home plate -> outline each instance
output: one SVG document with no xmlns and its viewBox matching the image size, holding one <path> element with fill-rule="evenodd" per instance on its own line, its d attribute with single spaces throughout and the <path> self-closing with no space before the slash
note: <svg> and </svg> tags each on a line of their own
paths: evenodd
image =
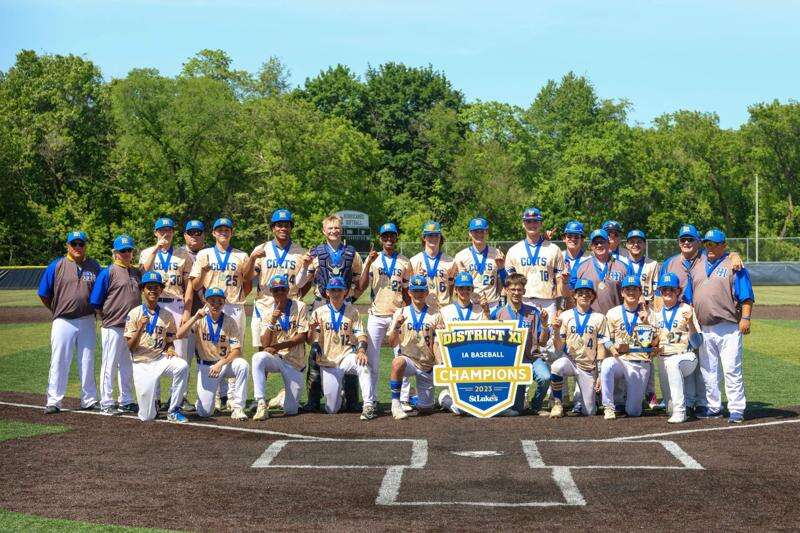
<svg viewBox="0 0 800 533">
<path fill-rule="evenodd" d="M 488 457 L 501 456 L 505 453 L 501 451 L 489 450 L 477 450 L 475 451 L 454 451 L 450 453 L 460 456 L 469 457 L 474 457 L 478 458 L 483 457 Z"/>
</svg>

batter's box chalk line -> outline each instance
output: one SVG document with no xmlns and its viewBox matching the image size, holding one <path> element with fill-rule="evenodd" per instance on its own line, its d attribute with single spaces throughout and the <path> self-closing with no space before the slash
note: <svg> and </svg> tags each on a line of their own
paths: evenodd
<svg viewBox="0 0 800 533">
<path fill-rule="evenodd" d="M 609 439 L 585 439 L 521 440 L 521 447 L 531 470 L 549 470 L 552 479 L 561 492 L 562 499 L 554 501 L 508 502 L 476 501 L 398 501 L 404 473 L 406 469 L 423 469 L 428 463 L 428 444 L 426 439 L 337 439 L 309 440 L 281 440 L 273 442 L 253 464 L 252 468 L 325 469 L 354 469 L 358 468 L 387 469 L 375 500 L 376 505 L 391 506 L 449 506 L 456 505 L 494 507 L 536 507 L 585 506 L 587 502 L 573 479 L 572 470 L 611 469 L 676 470 L 703 470 L 703 466 L 673 441 L 661 440 L 612 441 L 617 444 L 630 446 L 640 444 L 658 444 L 681 464 L 679 466 L 654 466 L 650 465 L 632 466 L 598 465 L 549 465 L 544 462 L 537 443 L 609 443 Z M 326 440 L 333 442 L 349 442 L 358 443 L 377 442 L 384 443 L 391 442 L 411 444 L 411 452 L 408 464 L 388 465 L 355 465 L 273 464 L 277 457 L 289 445 L 296 446 L 305 443 L 317 444 Z"/>
</svg>

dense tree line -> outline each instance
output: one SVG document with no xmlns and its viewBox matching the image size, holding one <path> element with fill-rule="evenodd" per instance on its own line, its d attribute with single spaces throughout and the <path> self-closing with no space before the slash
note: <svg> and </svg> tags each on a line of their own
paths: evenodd
<svg viewBox="0 0 800 533">
<path fill-rule="evenodd" d="M 367 212 L 375 226 L 388 219 L 399 223 L 403 240 L 416 240 L 423 220 L 440 219 L 450 240 L 465 240 L 467 219 L 480 214 L 492 222 L 492 239 L 519 239 L 519 213 L 529 205 L 541 207 L 549 224 L 560 225 L 575 217 L 593 227 L 612 214 L 627 227 L 644 227 L 655 237 L 672 237 L 680 222 L 688 219 L 703 229 L 715 225 L 736 236 L 753 235 L 754 175 L 761 176 L 761 235 L 783 236 L 800 234 L 800 219 L 794 210 L 800 191 L 800 103 L 776 101 L 751 105 L 748 122 L 737 130 L 721 129 L 716 114 L 681 110 L 658 117 L 650 126 L 629 123 L 629 102 L 599 98 L 589 79 L 571 73 L 542 87 L 526 109 L 500 102 L 467 101 L 440 71 L 391 63 L 369 68 L 362 76 L 339 64 L 292 89 L 285 65 L 270 57 L 255 74 L 233 69 L 231 58 L 220 50 L 203 50 L 187 61 L 178 77 L 167 77 L 152 69 L 134 69 L 124 78 L 105 82 L 98 67 L 85 58 L 20 51 L 14 65 L 0 77 L 0 264 L 41 264 L 62 249 L 63 234 L 71 227 L 90 231 L 90 253 L 105 259 L 112 236 L 125 231 L 140 240 L 151 240 L 151 222 L 158 216 L 211 219 L 226 214 L 237 222 L 238 247 L 248 250 L 268 235 L 268 216 L 275 207 L 289 207 L 299 219 L 295 238 L 307 246 L 320 239 L 319 223 L 326 214 L 344 208 Z"/>
</svg>

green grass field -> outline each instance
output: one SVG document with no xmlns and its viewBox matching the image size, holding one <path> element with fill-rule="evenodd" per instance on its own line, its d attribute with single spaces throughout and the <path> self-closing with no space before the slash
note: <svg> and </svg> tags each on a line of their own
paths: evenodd
<svg viewBox="0 0 800 533">
<path fill-rule="evenodd" d="M 13 512 L 0 508 L 0 531 L 48 532 L 53 531 L 68 531 L 78 533 L 104 533 L 108 532 L 131 533 L 142 532 L 153 533 L 166 530 L 139 528 L 132 528 L 119 526 L 95 524 L 62 519 L 53 519 L 34 516 Z"/>
<path fill-rule="evenodd" d="M 20 438 L 32 437 L 40 435 L 64 432 L 70 429 L 64 426 L 36 424 L 17 421 L 4 420 L 0 419 L 0 442 L 13 439 Z"/>
</svg>

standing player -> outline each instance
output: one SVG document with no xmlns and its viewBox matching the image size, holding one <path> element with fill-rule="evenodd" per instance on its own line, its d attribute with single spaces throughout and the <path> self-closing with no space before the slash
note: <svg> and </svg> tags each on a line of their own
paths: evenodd
<svg viewBox="0 0 800 533">
<path fill-rule="evenodd" d="M 456 272 L 467 271 L 474 277 L 475 289 L 472 296 L 473 302 L 484 304 L 494 307 L 499 303 L 502 283 L 505 276 L 505 256 L 500 250 L 488 245 L 486 241 L 488 236 L 489 224 L 485 218 L 474 218 L 469 222 L 468 229 L 472 245 L 458 252 L 454 258 L 454 268 Z"/>
<path fill-rule="evenodd" d="M 574 220 L 567 223 L 564 229 L 563 235 L 563 239 L 565 243 L 565 249 L 562 253 L 563 256 L 564 268 L 561 273 L 562 281 L 562 288 L 564 295 L 564 308 L 568 309 L 574 306 L 575 302 L 573 297 L 567 295 L 569 291 L 567 290 L 569 283 L 571 277 L 576 274 L 578 267 L 584 262 L 589 259 L 589 254 L 586 254 L 583 246 L 585 238 L 584 224 Z"/>
<path fill-rule="evenodd" d="M 570 288 L 575 287 L 578 279 L 589 279 L 593 282 L 596 297 L 592 304 L 592 310 L 604 314 L 621 303 L 619 282 L 627 275 L 627 267 L 612 257 L 610 253 L 608 235 L 604 229 L 592 231 L 590 238 L 592 253 L 589 259 L 579 266 L 574 276 L 570 279 Z"/>
<path fill-rule="evenodd" d="M 608 220 L 602 223 L 601 228 L 607 232 L 608 236 L 610 250 L 610 254 L 615 260 L 626 264 L 628 263 L 629 255 L 627 250 L 621 246 L 621 241 L 622 227 L 620 223 L 614 220 Z"/>
<path fill-rule="evenodd" d="M 370 420 L 375 418 L 374 406 L 367 400 L 373 397 L 370 373 L 367 354 L 367 337 L 362 328 L 360 314 L 354 305 L 345 301 L 347 290 L 347 283 L 343 277 L 336 276 L 329 278 L 325 288 L 329 301 L 312 312 L 309 322 L 310 334 L 308 339 L 312 342 L 318 342 L 320 348 L 317 358 L 322 377 L 322 385 L 326 403 L 325 409 L 328 414 L 334 414 L 340 410 L 342 395 L 342 381 L 345 374 L 357 375 L 363 397 L 365 400 L 361 420 Z"/>
<path fill-rule="evenodd" d="M 556 316 L 556 299 L 563 294 L 563 280 L 560 274 L 565 268 L 562 252 L 557 245 L 551 242 L 541 233 L 542 223 L 542 215 L 539 209 L 533 207 L 525 210 L 522 216 L 522 221 L 527 237 L 511 247 L 508 252 L 505 263 L 508 275 L 515 272 L 523 275 L 527 280 L 524 296 L 524 303 L 546 311 L 549 316 Z"/>
<path fill-rule="evenodd" d="M 581 406 L 581 413 L 587 417 L 596 414 L 595 392 L 601 388 L 597 370 L 598 363 L 605 358 L 606 326 L 605 316 L 590 309 L 595 295 L 593 281 L 586 279 L 577 280 L 575 291 L 576 306 L 561 313 L 552 323 L 555 348 L 558 353 L 564 354 L 551 364 L 551 384 L 553 392 L 554 404 L 551 410 L 550 418 L 562 418 L 564 414 L 562 403 L 564 380 L 565 376 L 575 376 L 581 397 L 586 399 Z"/>
<path fill-rule="evenodd" d="M 410 259 L 412 269 L 415 274 L 425 275 L 428 280 L 429 290 L 428 298 L 426 302 L 430 310 L 437 311 L 450 303 L 452 294 L 453 274 L 453 259 L 446 255 L 441 249 L 444 243 L 440 222 L 428 221 L 423 225 L 422 234 L 423 250 Z"/>
<path fill-rule="evenodd" d="M 605 420 L 616 419 L 614 400 L 615 384 L 616 380 L 624 380 L 626 389 L 625 413 L 633 417 L 640 416 L 649 374 L 651 370 L 651 354 L 648 346 L 643 345 L 635 332 L 636 324 L 655 324 L 655 315 L 640 300 L 642 292 L 639 279 L 634 276 L 626 276 L 621 283 L 624 303 L 609 310 L 606 316 L 609 338 L 606 342 L 606 348 L 611 353 L 602 360 L 600 372 L 601 388 Z M 658 335 L 654 334 L 652 340 L 652 347 L 658 346 Z"/>
<path fill-rule="evenodd" d="M 81 409 L 94 410 L 98 406 L 94 369 L 95 329 L 94 311 L 88 300 L 101 267 L 95 260 L 86 258 L 87 234 L 82 231 L 70 231 L 66 238 L 66 255 L 50 262 L 40 281 L 38 295 L 45 306 L 51 311 L 53 318 L 51 333 L 51 356 L 45 414 L 58 413 L 66 390 L 73 353 L 77 349 L 77 369 L 81 384 Z"/>
<path fill-rule="evenodd" d="M 721 416 L 721 400 L 718 381 L 718 368 L 721 363 L 728 401 L 729 423 L 739 423 L 743 421 L 746 402 L 742 370 L 743 335 L 749 334 L 754 295 L 747 269 L 733 271 L 733 263 L 728 253 L 725 233 L 715 228 L 706 233 L 703 240 L 707 254 L 696 262 L 691 271 L 692 289 L 695 312 L 703 334 L 703 344 L 700 351 L 700 367 L 705 386 L 707 408 L 696 411 L 697 418 L 715 418 Z"/>
<path fill-rule="evenodd" d="M 183 338 L 190 334 L 195 335 L 198 354 L 197 361 L 198 365 L 196 413 L 202 417 L 211 417 L 214 412 L 214 397 L 222 381 L 227 378 L 236 379 L 232 397 L 232 407 L 231 418 L 235 420 L 246 420 L 247 416 L 244 411 L 245 402 L 247 398 L 247 385 L 249 366 L 246 360 L 242 358 L 241 347 L 241 331 L 236 323 L 228 318 L 224 311 L 227 299 L 226 291 L 219 287 L 211 287 L 204 292 L 206 306 L 202 308 L 179 328 L 176 338 Z"/>
<path fill-rule="evenodd" d="M 183 237 L 185 244 L 179 248 L 191 259 L 193 263 L 196 259 L 197 253 L 205 247 L 205 226 L 203 222 L 196 219 L 191 219 L 185 224 Z M 189 318 L 205 305 L 204 296 L 202 290 L 196 290 L 193 283 L 190 283 L 187 279 L 187 289 L 191 290 L 191 305 L 189 301 L 189 294 L 185 294 L 184 307 L 184 313 L 181 320 L 181 323 L 189 320 Z M 186 340 L 186 351 L 190 368 L 192 360 L 196 354 L 195 335 L 189 335 Z M 182 410 L 190 412 L 194 410 L 194 405 L 189 402 L 187 397 L 188 387 L 188 380 L 184 390 L 184 398 Z"/>
<path fill-rule="evenodd" d="M 430 311 L 426 303 L 428 292 L 428 283 L 426 277 L 414 274 L 410 279 L 408 288 L 411 299 L 411 304 L 395 311 L 390 327 L 389 344 L 398 347 L 398 356 L 393 359 L 389 384 L 392 397 L 391 411 L 393 418 L 398 420 L 407 418 L 408 414 L 400 406 L 400 390 L 403 377 L 415 377 L 418 400 L 417 408 L 419 413 L 428 412 L 433 406 L 433 366 L 438 359 L 434 351 L 435 330 L 440 324 L 440 318 L 438 313 Z"/>
<path fill-rule="evenodd" d="M 265 396 L 266 392 L 266 372 L 277 372 L 281 374 L 284 384 L 285 394 L 283 404 L 283 412 L 288 416 L 297 415 L 306 362 L 304 346 L 308 335 L 308 314 L 305 304 L 298 299 L 289 299 L 291 285 L 288 274 L 275 274 L 268 284 L 270 290 L 272 303 L 270 308 L 266 308 L 263 315 L 260 346 L 264 349 L 254 354 L 252 359 L 253 371 L 254 393 L 257 404 L 257 411 L 252 420 L 262 420 L 270 417 Z"/>
<path fill-rule="evenodd" d="M 380 226 L 379 233 L 382 249 L 380 253 L 374 250 L 370 251 L 359 280 L 359 290 L 363 292 L 369 285 L 372 303 L 367 320 L 368 348 L 367 353 L 370 372 L 372 397 L 364 398 L 365 408 L 368 403 L 373 409 L 377 404 L 377 390 L 380 367 L 380 350 L 389 325 L 395 312 L 410 301 L 407 291 L 408 280 L 412 274 L 411 262 L 405 257 L 399 254 L 395 248 L 399 231 L 394 223 L 387 223 Z"/>
<path fill-rule="evenodd" d="M 127 315 L 125 330 L 125 336 L 132 358 L 133 376 L 139 408 L 137 417 L 144 422 L 156 418 L 155 395 L 160 377 L 166 374 L 172 376 L 171 398 L 169 404 L 167 419 L 172 422 L 186 423 L 187 419 L 180 411 L 183 398 L 184 385 L 188 380 L 188 363 L 175 352 L 173 344 L 177 330 L 173 314 L 159 306 L 159 299 L 166 284 L 159 273 L 150 271 L 143 274 L 141 281 L 144 304 L 133 309 Z"/>
<path fill-rule="evenodd" d="M 101 382 L 100 386 L 101 400 L 101 410 L 104 414 L 111 415 L 123 412 L 135 412 L 138 407 L 133 401 L 132 382 L 132 364 L 129 350 L 124 338 L 124 328 L 127 316 L 130 311 L 141 304 L 141 296 L 139 288 L 140 271 L 131 265 L 134 248 L 134 240 L 128 235 L 119 235 L 113 242 L 113 263 L 102 270 L 97 277 L 90 298 L 90 304 L 101 313 L 102 321 L 101 332 L 102 352 Z M 115 408 L 113 397 L 114 381 L 118 374 L 119 408 Z"/>
</svg>

